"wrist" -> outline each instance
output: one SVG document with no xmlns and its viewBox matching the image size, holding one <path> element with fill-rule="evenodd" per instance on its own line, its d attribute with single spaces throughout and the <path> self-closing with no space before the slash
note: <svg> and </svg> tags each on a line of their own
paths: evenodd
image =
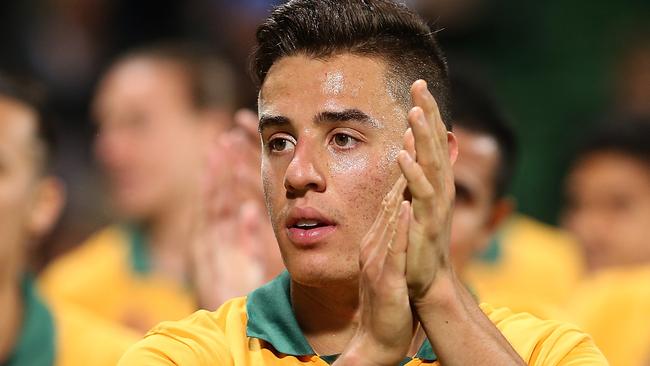
<svg viewBox="0 0 650 366">
<path fill-rule="evenodd" d="M 391 349 L 380 345 L 368 340 L 363 336 L 357 334 L 350 342 L 345 350 L 333 365 L 340 366 L 391 366 L 396 365 L 403 360 L 404 354 L 400 351 Z"/>
<path fill-rule="evenodd" d="M 415 299 L 411 299 L 412 304 L 417 313 L 421 316 L 428 313 L 453 313 L 458 311 L 463 308 L 462 296 L 463 286 L 457 278 L 452 269 L 439 272 L 432 283 L 423 295 Z"/>
</svg>

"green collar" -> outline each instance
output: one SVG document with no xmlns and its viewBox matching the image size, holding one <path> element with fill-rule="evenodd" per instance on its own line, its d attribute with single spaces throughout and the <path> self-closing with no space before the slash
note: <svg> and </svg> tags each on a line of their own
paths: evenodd
<svg viewBox="0 0 650 366">
<path fill-rule="evenodd" d="M 283 354 L 298 356 L 311 356 L 316 354 L 306 339 L 294 315 L 290 298 L 290 274 L 285 271 L 275 279 L 266 285 L 254 291 L 248 296 L 246 306 L 248 316 L 247 329 L 247 336 L 260 339 L 272 345 L 274 349 Z M 416 358 L 428 361 L 434 361 L 438 358 L 434 353 L 430 342 L 426 340 L 418 352 Z M 331 363 L 335 360 L 337 356 L 321 356 L 326 362 Z M 411 361 L 408 357 L 404 362 Z"/>
<path fill-rule="evenodd" d="M 18 341 L 12 353 L 7 362 L 2 364 L 2 366 L 50 366 L 54 364 L 55 352 L 55 338 L 54 321 L 51 313 L 37 295 L 34 282 L 31 276 L 25 276 L 22 287 L 24 310 L 22 327 Z"/>
<path fill-rule="evenodd" d="M 148 249 L 146 237 L 144 231 L 136 225 L 132 224 L 122 225 L 128 237 L 130 254 L 131 265 L 134 272 L 141 275 L 145 275 L 151 272 L 151 265 L 150 254 Z"/>
<path fill-rule="evenodd" d="M 499 263 L 502 257 L 502 249 L 501 238 L 497 235 L 493 237 L 488 246 L 482 253 L 478 254 L 479 260 L 485 263 L 495 265 Z"/>
</svg>

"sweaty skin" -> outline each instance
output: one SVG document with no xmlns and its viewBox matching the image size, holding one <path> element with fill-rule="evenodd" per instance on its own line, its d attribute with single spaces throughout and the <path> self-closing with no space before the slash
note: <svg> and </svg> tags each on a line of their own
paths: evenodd
<svg viewBox="0 0 650 366">
<path fill-rule="evenodd" d="M 442 360 L 447 365 L 475 364 L 483 359 L 490 364 L 521 364 L 521 359 L 481 311 L 451 270 L 448 253 L 454 191 L 451 167 L 457 155 L 456 137 L 446 131 L 436 104 L 423 81 L 414 83 L 411 94 L 416 107 L 408 111 L 397 103 L 387 89 L 385 64 L 377 59 L 342 53 L 325 59 L 315 59 L 300 55 L 282 58 L 273 65 L 261 89 L 259 100 L 260 131 L 264 148 L 262 166 L 267 205 L 283 257 L 292 279 L 291 296 L 295 314 L 307 339 L 318 354 L 342 354 L 336 365 L 393 365 L 413 351 L 414 330 L 417 318 Z M 328 86 L 334 73 L 343 75 L 340 92 L 332 93 Z M 405 179 L 414 203 L 400 203 Z M 460 352 L 462 348 L 471 348 L 471 352 Z"/>
</svg>

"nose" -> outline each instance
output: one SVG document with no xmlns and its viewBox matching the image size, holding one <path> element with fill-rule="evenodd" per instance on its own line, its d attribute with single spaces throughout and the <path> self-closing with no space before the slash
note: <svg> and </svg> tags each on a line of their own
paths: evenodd
<svg viewBox="0 0 650 366">
<path fill-rule="evenodd" d="M 290 195 L 297 196 L 302 196 L 309 191 L 324 192 L 326 185 L 326 180 L 320 168 L 322 161 L 313 147 L 315 144 L 299 142 L 295 149 L 294 154 L 285 174 L 284 183 L 285 188 Z"/>
</svg>

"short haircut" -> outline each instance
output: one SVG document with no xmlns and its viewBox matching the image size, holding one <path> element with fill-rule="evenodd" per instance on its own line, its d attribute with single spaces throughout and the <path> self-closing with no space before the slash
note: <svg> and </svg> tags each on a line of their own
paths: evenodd
<svg viewBox="0 0 650 366">
<path fill-rule="evenodd" d="M 499 158 L 497 170 L 495 174 L 495 198 L 499 199 L 505 196 L 512 182 L 516 169 L 518 150 L 516 136 L 504 112 L 496 101 L 494 97 L 482 83 L 466 74 L 451 74 L 451 109 L 453 122 L 455 126 L 469 131 L 486 135 L 491 137 L 496 141 L 499 151 Z"/>
<path fill-rule="evenodd" d="M 170 41 L 150 44 L 132 50 L 119 57 L 116 64 L 135 59 L 149 59 L 170 62 L 180 67 L 188 77 L 193 106 L 199 109 L 218 108 L 232 109 L 236 107 L 238 92 L 236 85 L 236 77 L 232 66 L 228 61 L 206 46 L 196 43 Z"/>
<path fill-rule="evenodd" d="M 258 85 L 262 85 L 272 65 L 285 56 L 304 55 L 314 58 L 325 58 L 345 53 L 362 56 L 378 58 L 387 65 L 386 77 L 390 92 L 405 109 L 409 110 L 412 104 L 409 91 L 412 83 L 419 79 L 427 81 L 431 92 L 436 99 L 447 128 L 451 128 L 448 107 L 448 71 L 446 61 L 439 47 L 433 32 L 425 21 L 405 6 L 389 0 L 292 0 L 277 7 L 257 29 L 257 45 L 251 58 L 251 71 Z"/>
<path fill-rule="evenodd" d="M 584 159 L 597 153 L 612 152 L 618 153 L 634 159 L 650 168 L 650 117 L 646 116 L 635 116 L 637 117 L 614 118 L 607 123 L 597 126 L 579 147 L 575 156 L 574 165 Z"/>
<path fill-rule="evenodd" d="M 48 106 L 45 90 L 43 86 L 30 78 L 6 74 L 0 72 L 0 97 L 12 99 L 24 105 L 31 110 L 35 114 L 36 132 L 36 141 L 43 147 L 40 156 L 42 164 L 40 168 L 40 172 L 50 174 L 53 168 L 57 146 L 57 141 L 55 131 Z"/>
</svg>

